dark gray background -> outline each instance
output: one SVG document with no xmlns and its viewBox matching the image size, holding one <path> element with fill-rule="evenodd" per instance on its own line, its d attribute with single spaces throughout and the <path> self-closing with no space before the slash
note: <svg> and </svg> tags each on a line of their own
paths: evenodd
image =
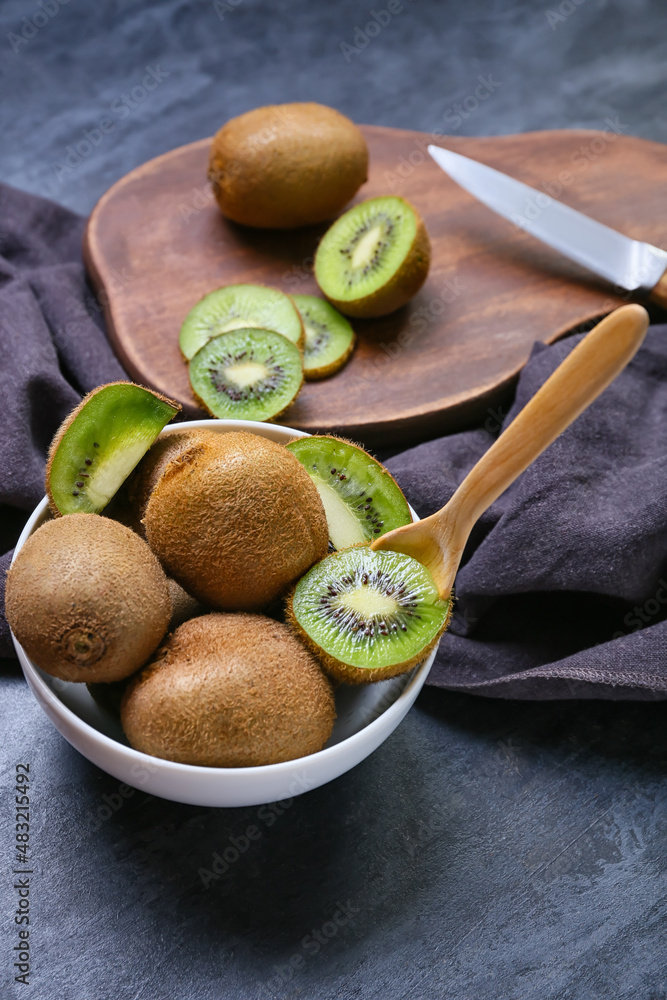
<svg viewBox="0 0 667 1000">
<path fill-rule="evenodd" d="M 511 703 L 426 691 L 401 727 L 370 759 L 336 782 L 292 802 L 272 824 L 255 809 L 207 810 L 170 804 L 138 792 L 123 800 L 117 783 L 75 753 L 42 716 L 14 664 L 4 664 L 2 682 L 1 892 L 0 995 L 57 1000 L 158 1000 L 283 997 L 452 998 L 459 1000 L 593 1000 L 607 997 L 658 1000 L 667 998 L 666 803 L 667 741 L 665 704 Z M 357 53 L 340 51 L 385 3 L 228 2 L 94 3 L 89 0 L 9 0 L 0 6 L 1 115 L 0 179 L 87 213 L 110 184 L 145 159 L 214 132 L 229 116 L 268 102 L 312 99 L 332 104 L 361 122 L 480 135 L 559 127 L 601 127 L 612 117 L 629 133 L 666 142 L 667 8 L 661 0 L 553 2 L 411 2 Z M 33 773 L 33 985 L 14 987 L 9 927 L 15 902 L 10 869 L 14 767 L 28 759 Z M 262 832 L 225 875 L 205 889 L 198 874 L 251 824 Z M 494 93 L 455 129 L 453 107 L 474 92 L 481 75 L 494 81 Z M 62 169 L 69 151 L 107 115 L 116 127 L 69 169 Z M 303 937 L 330 924 L 342 903 L 349 917 L 315 954 Z M 148 66 L 163 79 L 135 101 Z M 285 968 L 295 954 L 304 959 L 292 975 Z M 127 92 L 134 107 L 118 112 Z"/>
</svg>

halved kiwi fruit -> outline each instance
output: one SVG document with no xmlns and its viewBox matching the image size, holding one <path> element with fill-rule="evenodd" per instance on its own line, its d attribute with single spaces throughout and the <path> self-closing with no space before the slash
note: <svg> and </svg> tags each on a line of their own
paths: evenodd
<svg viewBox="0 0 667 1000">
<path fill-rule="evenodd" d="M 292 441 L 286 447 L 297 457 L 313 480 L 321 497 L 327 518 L 331 545 L 338 551 L 361 543 L 368 543 L 388 531 L 411 522 L 412 518 L 408 504 L 398 485 L 389 472 L 375 459 L 361 448 L 346 440 L 330 436 L 309 436 Z"/>
<path fill-rule="evenodd" d="M 189 366 L 190 382 L 195 395 L 212 415 L 217 417 L 263 421 L 279 415 L 295 398 L 304 380 L 300 350 L 282 335 L 271 330 L 253 329 L 238 329 L 218 336 L 207 342 L 192 359 Z"/>
<path fill-rule="evenodd" d="M 181 328 L 178 342 L 185 360 L 189 360 L 212 338 L 231 330 L 253 328 L 273 330 L 280 333 L 299 347 L 303 345 L 303 326 L 299 312 L 289 296 L 277 289 L 251 284 L 238 284 L 220 288 L 204 296 L 189 312 Z"/>
<path fill-rule="evenodd" d="M 352 208 L 338 219 L 325 234 L 318 247 L 315 259 L 315 277 L 322 291 L 335 307 L 348 316 L 373 317 L 390 313 L 406 303 L 420 288 L 427 276 L 430 263 L 430 242 L 422 219 L 414 207 L 404 199 L 394 196 L 386 196 L 367 200 Z"/>
<path fill-rule="evenodd" d="M 423 565 L 407 555 L 387 550 L 374 551 L 365 545 L 330 555 L 318 563 L 301 578 L 290 595 L 287 611 L 288 621 L 333 677 L 341 681 L 351 683 L 369 683 L 405 672 L 423 660 L 434 646 L 448 623 L 452 601 L 441 600 L 432 577 Z"/>
<path fill-rule="evenodd" d="M 355 334 L 348 321 L 327 302 L 317 296 L 305 295 L 294 295 L 293 299 L 303 320 L 305 331 L 305 341 L 303 363 L 305 380 L 315 380 L 324 378 L 335 373 L 346 363 L 354 348 Z"/>
<path fill-rule="evenodd" d="M 116 382 L 99 387 L 88 394 L 66 419 L 57 432 L 50 447 L 46 471 L 46 490 L 53 513 L 57 515 L 79 512 L 96 513 L 102 511 L 157 437 L 162 429 L 180 409 L 179 404 L 143 387 L 127 382 Z"/>
</svg>

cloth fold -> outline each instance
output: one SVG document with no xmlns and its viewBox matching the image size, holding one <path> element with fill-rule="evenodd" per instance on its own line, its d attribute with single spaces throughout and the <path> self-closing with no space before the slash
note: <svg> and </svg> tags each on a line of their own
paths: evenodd
<svg viewBox="0 0 667 1000">
<path fill-rule="evenodd" d="M 489 696 L 535 699 L 586 697 L 647 699 L 667 697 L 667 326 L 654 326 L 636 358 L 594 404 L 485 513 L 473 531 L 457 578 L 455 611 L 449 631 L 444 636 L 428 683 Z M 0 485 L 0 551 L 11 550 L 25 519 L 43 495 L 44 464 L 49 443 L 60 422 L 86 392 L 100 384 L 126 377 L 105 338 L 101 307 L 87 283 L 80 255 L 85 220 L 54 204 L 0 184 L 0 380 L 2 481 Z M 550 347 L 537 344 L 519 379 L 514 403 L 505 416 L 494 410 L 482 427 L 424 443 L 391 459 L 387 464 L 421 517 L 440 509 L 476 461 L 579 340 L 580 334 Z M 12 551 L 0 557 L 0 657 L 14 656 L 4 612 L 4 578 Z"/>
<path fill-rule="evenodd" d="M 451 628 L 443 638 L 429 681 L 434 684 L 493 696 L 530 698 L 601 697 L 661 698 L 667 696 L 667 486 L 667 326 L 651 326 L 641 350 L 620 376 L 536 461 L 481 518 L 469 541 L 456 582 L 456 609 Z M 388 466 L 421 517 L 432 513 L 447 501 L 463 477 L 496 437 L 487 430 L 475 430 L 426 443 L 389 460 Z M 582 337 L 578 334 L 548 348 L 538 343 L 521 375 L 513 405 L 502 422 L 505 427 Z"/>
<path fill-rule="evenodd" d="M 76 406 L 83 394 L 100 384 L 127 377 L 113 353 L 104 334 L 101 307 L 86 281 L 81 255 L 81 242 L 86 220 L 51 202 L 0 184 L 0 459 L 2 463 L 0 494 L 0 568 L 0 658 L 15 655 L 4 613 L 5 573 L 24 520 L 44 495 L 44 467 L 49 444 L 62 419 Z"/>
</svg>

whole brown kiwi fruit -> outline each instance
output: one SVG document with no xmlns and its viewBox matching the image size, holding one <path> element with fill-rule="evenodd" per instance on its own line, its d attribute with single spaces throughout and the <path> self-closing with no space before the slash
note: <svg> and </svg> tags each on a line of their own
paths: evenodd
<svg viewBox="0 0 667 1000">
<path fill-rule="evenodd" d="M 143 513 L 147 541 L 167 571 L 187 592 L 212 608 L 234 611 L 258 610 L 272 602 L 328 550 L 328 528 L 324 509 L 317 488 L 299 461 L 283 447 L 263 437 L 245 432 L 210 433 L 172 454 L 153 487 Z"/>
<path fill-rule="evenodd" d="M 160 647 L 151 663 L 130 681 L 121 704 L 121 722 L 132 747 L 149 755 L 187 764 L 216 767 L 245 767 L 271 764 L 302 757 L 322 749 L 331 734 L 336 713 L 332 688 L 316 660 L 284 625 L 259 615 L 214 613 L 186 622 Z"/>
<path fill-rule="evenodd" d="M 208 175 L 222 214 L 241 224 L 261 228 L 293 228 L 322 222 L 336 216 L 368 178 L 368 150 L 361 131 L 351 120 L 334 109 L 317 103 L 293 103 L 260 107 L 230 120 L 216 133 L 211 147 Z"/>
<path fill-rule="evenodd" d="M 173 461 L 179 461 L 192 449 L 198 448 L 201 442 L 217 438 L 215 432 L 203 428 L 182 430 L 176 428 L 161 435 L 153 444 L 117 492 L 105 513 L 131 528 L 145 538 L 144 512 L 152 491 L 167 465 Z"/>
<path fill-rule="evenodd" d="M 33 662 L 47 673 L 67 681 L 108 682 L 124 679 L 143 665 L 163 638 L 172 610 L 167 581 L 159 562 L 143 540 L 125 526 L 98 514 L 75 513 L 46 522 L 27 540 L 8 572 L 6 590 L 6 614 L 13 632 Z"/>
</svg>

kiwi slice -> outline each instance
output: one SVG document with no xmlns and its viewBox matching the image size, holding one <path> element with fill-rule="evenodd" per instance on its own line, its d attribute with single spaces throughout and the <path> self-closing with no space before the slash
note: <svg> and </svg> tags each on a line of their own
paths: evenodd
<svg viewBox="0 0 667 1000">
<path fill-rule="evenodd" d="M 408 504 L 400 488 L 389 472 L 375 459 L 361 448 L 346 440 L 330 436 L 309 436 L 292 441 L 286 447 L 298 458 L 317 486 L 326 514 L 331 545 L 338 551 L 361 543 L 368 543 L 388 531 L 411 522 L 412 518 Z"/>
<path fill-rule="evenodd" d="M 315 277 L 325 296 L 342 312 L 349 316 L 370 317 L 384 315 L 404 305 L 418 290 L 426 278 L 430 263 L 430 244 L 423 221 L 414 207 L 401 197 L 387 196 L 367 200 L 349 210 L 332 225 L 320 242 L 315 259 Z"/>
<path fill-rule="evenodd" d="M 348 321 L 327 302 L 317 296 L 305 295 L 294 295 L 293 299 L 302 318 L 305 330 L 305 342 L 303 363 L 305 380 L 315 380 L 325 378 L 339 370 L 346 362 L 352 353 L 355 342 L 355 334 Z"/>
<path fill-rule="evenodd" d="M 355 683 L 369 683 L 405 672 L 424 659 L 446 627 L 450 612 L 450 601 L 440 599 L 435 583 L 425 567 L 409 556 L 389 550 L 374 551 L 365 545 L 327 556 L 306 573 L 296 585 L 289 600 L 287 613 L 289 622 L 330 673 L 338 680 Z"/>
<path fill-rule="evenodd" d="M 211 414 L 218 417 L 264 421 L 277 416 L 295 399 L 303 380 L 302 360 L 299 349 L 281 334 L 270 330 L 241 328 L 221 335 L 207 342 L 191 360 L 189 368 L 191 386 L 196 396 Z"/>
<path fill-rule="evenodd" d="M 178 344 L 186 360 L 190 360 L 205 343 L 214 337 L 234 329 L 249 328 L 269 329 L 280 333 L 299 347 L 303 344 L 303 326 L 299 312 L 289 296 L 279 290 L 259 285 L 247 284 L 239 284 L 223 287 L 204 296 L 188 314 L 181 328 Z"/>
<path fill-rule="evenodd" d="M 57 515 L 79 512 L 96 513 L 102 511 L 154 441 L 162 429 L 180 409 L 179 404 L 143 387 L 127 382 L 116 382 L 99 387 L 88 394 L 63 423 L 57 432 L 50 447 L 46 472 L 46 490 L 52 510 Z"/>
</svg>

